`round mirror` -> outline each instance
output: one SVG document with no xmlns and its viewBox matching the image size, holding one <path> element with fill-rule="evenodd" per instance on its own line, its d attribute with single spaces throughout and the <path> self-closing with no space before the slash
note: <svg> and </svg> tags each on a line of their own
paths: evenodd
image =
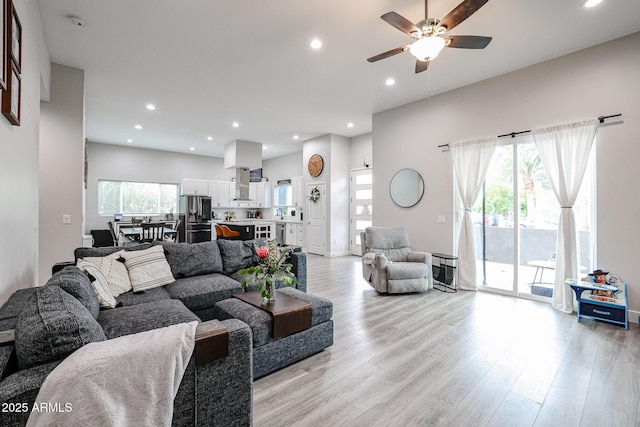
<svg viewBox="0 0 640 427">
<path fill-rule="evenodd" d="M 392 179 L 390 185 L 390 194 L 393 201 L 397 205 L 404 208 L 415 206 L 422 198 L 424 191 L 424 183 L 420 174 L 416 171 L 412 169 L 402 169 L 395 174 Z"/>
</svg>

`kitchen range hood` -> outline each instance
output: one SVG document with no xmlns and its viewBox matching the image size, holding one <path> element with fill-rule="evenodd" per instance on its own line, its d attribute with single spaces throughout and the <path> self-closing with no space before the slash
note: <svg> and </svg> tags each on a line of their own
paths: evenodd
<svg viewBox="0 0 640 427">
<path fill-rule="evenodd" d="M 250 174 L 250 170 L 246 168 L 236 168 L 235 192 L 235 196 L 233 200 L 238 201 L 254 201 L 249 198 L 249 190 Z"/>
<path fill-rule="evenodd" d="M 236 172 L 236 177 L 235 182 L 236 184 L 234 201 L 251 201 L 249 194 L 250 170 L 262 168 L 262 144 L 248 141 L 235 140 L 225 144 L 224 163 L 224 167 L 227 169 L 235 168 Z"/>
</svg>

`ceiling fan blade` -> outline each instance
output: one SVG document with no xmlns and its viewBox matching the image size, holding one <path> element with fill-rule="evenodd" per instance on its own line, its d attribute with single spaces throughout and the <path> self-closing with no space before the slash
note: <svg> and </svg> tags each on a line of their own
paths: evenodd
<svg viewBox="0 0 640 427">
<path fill-rule="evenodd" d="M 438 28 L 445 27 L 447 31 L 451 30 L 473 14 L 485 4 L 489 0 L 465 0 L 457 6 L 439 22 Z"/>
<path fill-rule="evenodd" d="M 444 38 L 447 42 L 446 47 L 456 48 L 473 49 L 484 49 L 491 41 L 493 37 L 479 36 L 475 36 L 458 35 L 454 36 L 448 36 Z"/>
<path fill-rule="evenodd" d="M 367 59 L 368 62 L 375 62 L 403 52 L 409 49 L 409 45 L 397 48 L 382 53 Z"/>
<path fill-rule="evenodd" d="M 419 31 L 417 27 L 410 21 L 393 11 L 385 14 L 381 16 L 381 19 L 403 32 L 409 35 L 412 35 L 412 33 L 418 33 Z"/>
<path fill-rule="evenodd" d="M 429 66 L 429 61 L 426 61 L 416 60 L 415 72 L 416 74 L 424 71 L 428 70 Z"/>
</svg>

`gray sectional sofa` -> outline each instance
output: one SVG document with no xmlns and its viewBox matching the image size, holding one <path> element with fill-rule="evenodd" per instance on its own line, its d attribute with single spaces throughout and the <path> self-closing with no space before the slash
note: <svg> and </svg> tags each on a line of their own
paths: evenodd
<svg viewBox="0 0 640 427">
<path fill-rule="evenodd" d="M 137 292 L 130 291 L 118 296 L 116 309 L 101 309 L 89 275 L 75 266 L 67 266 L 56 273 L 43 287 L 24 289 L 17 292 L 0 308 L 0 342 L 0 367 L 0 405 L 15 408 L 24 403 L 31 407 L 45 378 L 62 360 L 76 349 L 89 342 L 106 340 L 184 322 L 199 321 L 201 326 L 212 319 L 220 318 L 216 304 L 242 291 L 236 271 L 257 261 L 252 242 L 222 240 L 196 244 L 176 243 L 161 243 L 175 281 L 164 286 Z M 228 331 L 228 356 L 196 365 L 195 353 L 188 365 L 174 401 L 173 425 L 211 425 L 238 426 L 252 424 L 252 332 L 247 324 L 237 319 L 221 320 Z M 291 256 L 292 270 L 297 277 L 299 291 L 306 292 L 306 255 L 295 251 Z M 19 411 L 1 411 L 0 426 L 23 426 L 30 413 Z M 102 257 L 124 249 L 117 247 L 77 248 L 74 254 L 75 258 Z M 126 251 L 150 248 L 150 243 L 126 248 Z M 15 341 L 11 340 L 10 330 L 15 330 Z"/>
</svg>

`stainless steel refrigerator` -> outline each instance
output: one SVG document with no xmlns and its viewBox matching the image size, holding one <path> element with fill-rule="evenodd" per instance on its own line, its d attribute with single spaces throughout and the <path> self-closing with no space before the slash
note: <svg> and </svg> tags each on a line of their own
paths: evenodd
<svg viewBox="0 0 640 427">
<path fill-rule="evenodd" d="M 208 196 L 180 196 L 179 215 L 181 222 L 179 230 L 179 242 L 195 243 L 209 241 L 211 240 L 211 198 Z"/>
</svg>

